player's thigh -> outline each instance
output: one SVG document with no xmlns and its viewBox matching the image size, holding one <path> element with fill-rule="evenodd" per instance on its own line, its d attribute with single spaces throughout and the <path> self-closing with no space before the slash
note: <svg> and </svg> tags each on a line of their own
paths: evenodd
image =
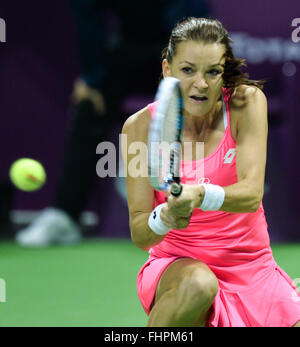
<svg viewBox="0 0 300 347">
<path fill-rule="evenodd" d="M 160 279 L 156 291 L 154 304 L 167 292 L 174 291 L 178 291 L 178 289 L 183 287 L 182 284 L 184 283 L 189 284 L 197 283 L 196 287 L 202 286 L 202 287 L 207 289 L 206 292 L 213 297 L 217 294 L 218 288 L 218 281 L 216 277 L 206 264 L 198 260 L 190 258 L 180 258 L 171 263 L 163 273 Z"/>
</svg>

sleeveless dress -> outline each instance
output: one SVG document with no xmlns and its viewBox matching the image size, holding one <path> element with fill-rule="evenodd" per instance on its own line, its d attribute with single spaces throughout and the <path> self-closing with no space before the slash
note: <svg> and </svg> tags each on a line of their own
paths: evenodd
<svg viewBox="0 0 300 347">
<path fill-rule="evenodd" d="M 163 241 L 149 250 L 149 258 L 139 272 L 137 279 L 138 296 L 145 311 L 148 315 L 151 310 L 158 282 L 163 272 L 174 260 L 184 257 L 188 257 L 199 260 L 205 263 L 217 277 L 219 282 L 219 289 L 214 301 L 207 326 L 218 327 L 240 327 L 245 326 L 266 327 L 273 326 L 280 327 L 293 326 L 300 318 L 300 296 L 292 280 L 276 263 L 271 250 L 267 224 L 262 202 L 255 213 L 232 213 L 221 211 L 203 211 L 195 208 L 189 226 L 183 230 L 171 230 L 166 236 Z M 222 139 L 216 149 L 208 156 L 197 161 L 181 161 L 181 183 L 190 184 L 210 183 L 225 187 L 237 183 L 236 156 L 236 144 L 231 134 L 229 106 L 230 90 L 223 88 L 222 102 L 223 108 L 224 133 Z M 155 191 L 155 206 L 165 202 L 165 196 L 163 192 Z M 153 117 L 156 103 L 148 104 L 148 109 Z"/>
</svg>

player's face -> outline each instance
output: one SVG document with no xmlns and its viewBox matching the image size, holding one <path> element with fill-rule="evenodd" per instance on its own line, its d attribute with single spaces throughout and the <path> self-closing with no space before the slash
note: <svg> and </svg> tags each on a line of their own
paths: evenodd
<svg viewBox="0 0 300 347">
<path fill-rule="evenodd" d="M 181 86 L 183 94 L 185 111 L 193 115 L 204 115 L 208 113 L 213 109 L 221 94 L 221 88 L 223 84 L 223 78 L 225 59 L 224 54 L 226 49 L 223 45 L 215 43 L 205 43 L 197 41 L 186 41 L 178 44 L 176 54 L 173 58 L 172 63 L 169 65 L 165 59 L 163 63 L 163 70 L 164 76 L 172 76 L 178 78 L 181 82 Z"/>
</svg>

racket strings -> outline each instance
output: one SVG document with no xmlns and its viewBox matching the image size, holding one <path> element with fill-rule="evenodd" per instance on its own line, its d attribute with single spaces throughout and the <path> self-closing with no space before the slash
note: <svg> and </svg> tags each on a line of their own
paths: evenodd
<svg viewBox="0 0 300 347">
<path fill-rule="evenodd" d="M 180 169 L 181 147 L 181 131 L 183 122 L 182 111 L 182 99 L 179 87 L 178 80 L 170 77 L 165 79 L 160 86 L 157 95 L 158 104 L 155 115 L 150 124 L 150 128 L 148 142 L 150 149 L 149 158 L 148 156 L 150 180 L 155 189 L 161 190 L 167 188 L 169 184 L 173 182 L 180 183 Z"/>
<path fill-rule="evenodd" d="M 169 98 L 168 107 L 165 116 L 165 122 L 163 130 L 163 138 L 165 143 L 162 147 L 162 155 L 161 159 L 164 170 L 162 170 L 161 181 L 169 182 L 175 178 L 175 182 L 179 178 L 180 172 L 180 162 L 179 158 L 181 157 L 181 144 L 177 136 L 178 132 L 178 117 L 177 117 L 179 110 L 179 99 L 177 93 L 173 90 Z"/>
</svg>

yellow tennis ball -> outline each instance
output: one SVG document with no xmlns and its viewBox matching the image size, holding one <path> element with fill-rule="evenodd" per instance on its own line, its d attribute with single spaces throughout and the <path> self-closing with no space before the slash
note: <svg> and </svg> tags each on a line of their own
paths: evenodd
<svg viewBox="0 0 300 347">
<path fill-rule="evenodd" d="M 44 184 L 46 180 L 46 173 L 41 163 L 35 160 L 28 158 L 22 158 L 15 161 L 11 166 L 9 172 L 10 179 L 17 188 L 24 191 L 34 191 L 40 189 Z"/>
</svg>

